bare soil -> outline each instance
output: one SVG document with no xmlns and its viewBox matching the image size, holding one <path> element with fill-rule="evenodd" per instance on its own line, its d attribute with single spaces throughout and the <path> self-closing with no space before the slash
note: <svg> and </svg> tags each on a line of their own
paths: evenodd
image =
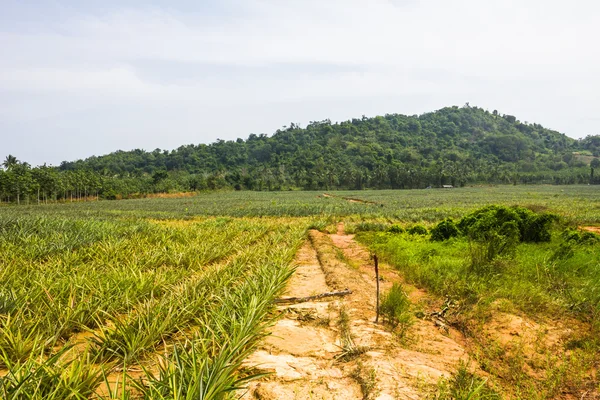
<svg viewBox="0 0 600 400">
<path fill-rule="evenodd" d="M 581 226 L 580 229 L 594 233 L 599 234 L 600 234 L 600 227 L 594 226 Z"/>
<path fill-rule="evenodd" d="M 286 296 L 300 297 L 336 290 L 350 289 L 353 293 L 341 299 L 327 299 L 317 302 L 310 302 L 279 308 L 283 315 L 261 347 L 246 362 L 246 366 L 272 374 L 259 381 L 252 383 L 242 399 L 361 399 L 366 397 L 358 383 L 373 377 L 374 387 L 369 394 L 369 398 L 382 399 L 421 399 L 441 377 L 450 377 L 460 361 L 468 358 L 460 333 L 453 330 L 448 336 L 430 321 L 416 319 L 409 333 L 409 344 L 404 343 L 382 324 L 375 324 L 375 277 L 369 253 L 353 240 L 353 236 L 344 234 L 341 224 L 337 234 L 329 235 L 311 230 L 309 240 L 299 252 L 296 259 L 297 269 L 288 286 Z M 337 322 L 342 306 L 348 314 L 351 322 L 350 329 L 356 346 L 365 352 L 345 363 L 337 358 L 343 347 Z M 401 277 L 385 265 L 381 265 L 382 291 L 387 289 Z M 413 288 L 410 293 L 412 301 L 436 306 L 426 293 Z"/>
</svg>

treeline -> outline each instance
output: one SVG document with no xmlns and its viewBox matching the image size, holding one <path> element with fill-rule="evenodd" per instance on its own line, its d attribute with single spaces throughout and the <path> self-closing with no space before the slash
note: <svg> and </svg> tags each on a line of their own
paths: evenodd
<svg viewBox="0 0 600 400">
<path fill-rule="evenodd" d="M 43 166 L 33 168 L 27 163 L 18 161 L 14 156 L 9 155 L 3 163 L 4 170 L 0 170 L 0 202 L 30 203 L 34 201 L 38 203 L 53 201 L 74 201 L 96 199 L 105 191 L 103 189 L 109 187 L 111 180 L 119 181 L 120 179 L 112 179 L 91 171 L 72 171 L 62 172 L 53 167 Z"/>
<path fill-rule="evenodd" d="M 594 170 L 600 166 L 600 136 L 590 136 L 581 140 L 575 140 L 537 124 L 519 122 L 516 117 L 465 105 L 461 107 L 450 107 L 418 116 L 408 116 L 396 114 L 332 123 L 328 121 L 312 122 L 304 129 L 294 123 L 277 131 L 272 136 L 251 134 L 246 140 L 227 141 L 221 140 L 211 144 L 187 145 L 171 151 L 157 149 L 149 152 L 143 150 L 119 151 L 107 155 L 63 163 L 58 167 L 32 167 L 7 158 L 4 171 L 0 175 L 0 199 L 20 202 L 22 198 L 60 200 L 93 196 L 110 199 L 164 192 L 210 190 L 228 188 L 239 190 L 342 189 L 397 189 L 447 185 L 457 186 L 480 183 L 540 183 L 563 184 L 600 183 L 600 176 L 594 176 Z"/>
</svg>

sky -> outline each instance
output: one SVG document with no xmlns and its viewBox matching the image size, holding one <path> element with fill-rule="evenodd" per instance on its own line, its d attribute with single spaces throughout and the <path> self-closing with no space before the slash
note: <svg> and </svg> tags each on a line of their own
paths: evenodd
<svg viewBox="0 0 600 400">
<path fill-rule="evenodd" d="M 137 148 L 152 150 L 247 137 L 251 133 L 272 133 L 292 122 L 305 127 L 309 122 L 327 119 L 334 121 L 395 113 L 414 115 L 464 103 L 516 116 L 521 122 L 535 122 L 577 138 L 600 133 L 600 54 L 597 43 L 600 36 L 600 1 L 508 0 L 152 0 L 0 0 L 0 159 L 10 154 L 33 165 L 57 165 L 61 162 Z"/>
</svg>

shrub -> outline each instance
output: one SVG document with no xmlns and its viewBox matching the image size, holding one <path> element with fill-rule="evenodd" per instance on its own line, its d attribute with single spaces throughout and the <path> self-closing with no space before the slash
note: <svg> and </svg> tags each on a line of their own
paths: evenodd
<svg viewBox="0 0 600 400">
<path fill-rule="evenodd" d="M 582 244 L 594 244 L 600 241 L 600 236 L 591 232 L 581 232 L 576 230 L 570 229 L 566 229 L 568 230 L 563 231 L 561 235 L 565 242 L 569 243 Z"/>
<path fill-rule="evenodd" d="M 482 208 L 464 217 L 458 224 L 461 231 L 472 241 L 470 271 L 477 273 L 493 272 L 503 263 L 495 263 L 498 265 L 492 265 L 492 261 L 499 257 L 511 257 L 515 254 L 516 248 L 522 237 L 523 218 L 514 207 L 496 206 L 495 205 Z M 530 210 L 522 209 L 534 215 Z"/>
<path fill-rule="evenodd" d="M 576 230 L 571 229 L 567 229 L 561 233 L 561 236 L 565 242 L 573 242 L 578 243 L 581 241 L 582 237 L 580 232 Z"/>
<path fill-rule="evenodd" d="M 500 257 L 514 257 L 516 249 L 519 242 L 519 232 L 517 224 L 513 221 L 509 221 L 504 223 L 499 229 L 480 232 L 471 249 L 471 260 L 470 271 L 481 274 L 481 273 L 498 272 L 498 267 L 502 267 L 503 263 L 490 263 L 494 260 Z"/>
<path fill-rule="evenodd" d="M 583 244 L 594 244 L 600 241 L 600 236 L 592 232 L 585 232 L 581 234 L 581 239 L 580 243 Z"/>
<path fill-rule="evenodd" d="M 370 232 L 381 232 L 386 231 L 386 225 L 379 222 L 363 221 L 358 223 L 347 229 L 347 233 Z"/>
<path fill-rule="evenodd" d="M 409 228 L 408 228 L 407 232 L 412 235 L 427 235 L 428 232 L 426 228 L 422 225 L 414 225 Z"/>
<path fill-rule="evenodd" d="M 564 260 L 573 257 L 575 253 L 574 249 L 575 247 L 573 241 L 569 242 L 561 243 L 556 249 L 552 255 L 550 259 L 551 261 Z"/>
<path fill-rule="evenodd" d="M 460 232 L 455 224 L 452 219 L 449 218 L 444 220 L 439 223 L 430 231 L 431 235 L 431 241 L 442 241 L 450 239 L 448 238 L 459 236 Z"/>
<path fill-rule="evenodd" d="M 552 214 L 537 214 L 527 208 L 492 205 L 475 211 L 462 218 L 458 224 L 458 229 L 470 239 L 473 243 L 471 254 L 471 270 L 477 272 L 490 270 L 490 262 L 499 257 L 512 257 L 519 242 L 540 242 L 551 241 L 551 224 L 559 218 Z M 443 238 L 448 224 L 442 225 L 443 220 L 436 237 Z M 576 237 L 569 233 L 571 240 Z"/>
<path fill-rule="evenodd" d="M 506 230 L 505 224 L 512 223 L 517 227 L 519 237 L 519 241 L 528 242 L 542 242 L 549 241 L 551 237 L 550 230 L 552 222 L 558 220 L 558 216 L 551 214 L 537 214 L 528 209 L 520 207 L 511 207 L 492 205 L 480 209 L 462 218 L 457 227 L 465 234 L 471 238 L 477 240 L 486 240 L 489 232 L 497 232 L 500 230 Z"/>
<path fill-rule="evenodd" d="M 556 215 L 546 213 L 544 214 L 536 214 L 527 209 L 517 208 L 516 211 L 520 214 L 522 221 L 520 228 L 521 232 L 521 241 L 526 242 L 548 242 L 551 238 L 550 228 L 552 223 L 559 219 Z"/>
<path fill-rule="evenodd" d="M 404 233 L 405 231 L 405 230 L 402 226 L 395 224 L 393 225 L 392 225 L 387 228 L 387 232 L 397 234 Z"/>
</svg>

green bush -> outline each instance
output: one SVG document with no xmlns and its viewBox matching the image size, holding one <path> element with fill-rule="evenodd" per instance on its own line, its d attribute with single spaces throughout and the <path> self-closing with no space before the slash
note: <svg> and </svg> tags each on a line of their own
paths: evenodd
<svg viewBox="0 0 600 400">
<path fill-rule="evenodd" d="M 600 236 L 591 232 L 581 232 L 577 230 L 572 229 L 568 229 L 563 231 L 561 235 L 565 242 L 569 243 L 582 244 L 594 244 L 600 241 Z"/>
<path fill-rule="evenodd" d="M 600 236 L 592 232 L 585 232 L 581 234 L 581 239 L 580 243 L 583 244 L 594 244 L 600 241 Z"/>
<path fill-rule="evenodd" d="M 519 232 L 517 224 L 513 221 L 509 221 L 504 223 L 499 229 L 481 232 L 477 239 L 473 241 L 470 254 L 471 258 L 470 271 L 478 274 L 497 273 L 505 264 L 501 262 L 491 262 L 499 258 L 510 258 L 514 257 L 519 240 Z"/>
<path fill-rule="evenodd" d="M 451 218 L 447 218 L 439 223 L 430 231 L 431 235 L 431 241 L 442 241 L 450 239 L 452 237 L 456 237 L 460 235 L 460 231 L 459 230 Z"/>
<path fill-rule="evenodd" d="M 557 216 L 553 214 L 536 214 L 527 209 L 517 208 L 516 210 L 520 215 L 522 219 L 522 223 L 520 227 L 521 233 L 521 241 L 526 242 L 549 242 L 551 239 L 551 235 L 550 230 L 552 223 L 558 220 Z"/>
<path fill-rule="evenodd" d="M 362 221 L 350 227 L 350 229 L 346 229 L 347 233 L 370 232 L 381 232 L 386 231 L 386 225 L 382 223 L 378 222 L 366 221 Z"/>
<path fill-rule="evenodd" d="M 458 224 L 458 228 L 466 235 L 475 240 L 487 240 L 488 232 L 496 232 L 513 228 L 508 228 L 504 225 L 508 223 L 517 227 L 520 242 L 545 242 L 550 241 L 551 237 L 550 227 L 553 222 L 559 219 L 555 214 L 537 214 L 527 208 L 492 205 L 480 209 L 462 218 Z"/>
<path fill-rule="evenodd" d="M 572 229 L 567 229 L 561 233 L 561 236 L 565 242 L 573 242 L 578 243 L 581 241 L 582 237 L 580 232 L 576 230 Z"/>
<path fill-rule="evenodd" d="M 550 259 L 552 261 L 565 260 L 573 257 L 575 253 L 575 243 L 572 241 L 566 241 L 568 242 L 561 243 L 556 249 L 552 255 Z"/>
<path fill-rule="evenodd" d="M 526 209 L 520 209 L 527 211 L 522 213 L 514 207 L 496 206 L 488 206 L 463 217 L 458 225 L 461 231 L 469 238 L 472 243 L 470 254 L 471 261 L 469 271 L 479 274 L 484 274 L 496 271 L 505 264 L 497 262 L 491 262 L 500 257 L 514 257 L 518 243 L 522 240 L 522 227 L 525 226 L 522 215 L 529 213 L 537 215 Z"/>
<path fill-rule="evenodd" d="M 407 232 L 412 235 L 427 235 L 428 232 L 426 228 L 422 225 L 414 225 L 409 228 L 408 228 Z"/>
<path fill-rule="evenodd" d="M 387 228 L 387 232 L 397 234 L 404 233 L 405 231 L 405 230 L 402 226 L 395 224 L 393 225 L 392 225 Z"/>
</svg>

